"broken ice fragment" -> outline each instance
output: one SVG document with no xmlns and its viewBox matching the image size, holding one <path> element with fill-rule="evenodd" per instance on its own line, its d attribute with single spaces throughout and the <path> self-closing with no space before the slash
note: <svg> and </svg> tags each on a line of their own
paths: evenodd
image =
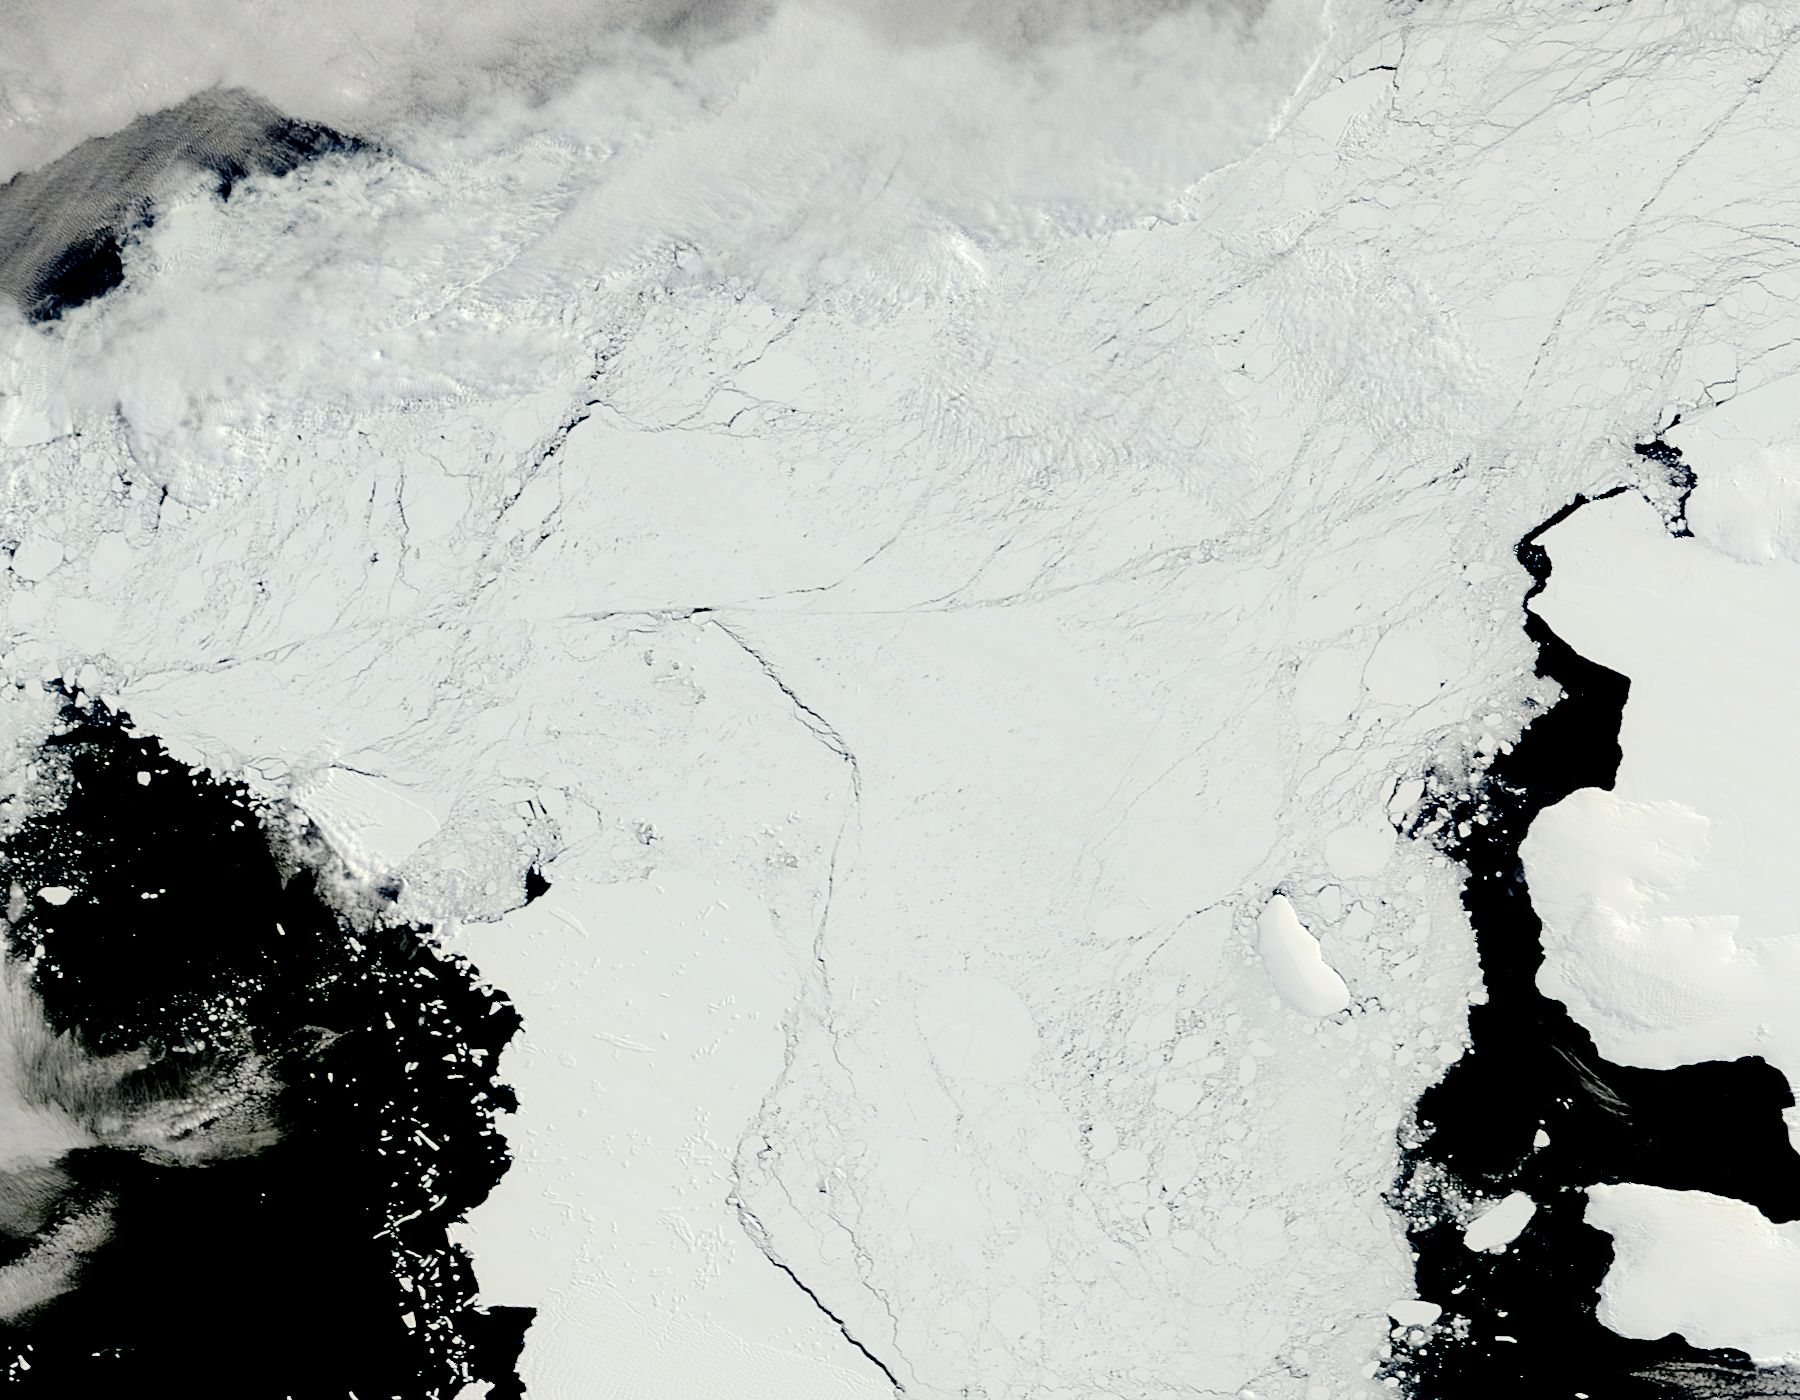
<svg viewBox="0 0 1800 1400">
<path fill-rule="evenodd" d="M 1524 1192 L 1514 1191 L 1476 1217 L 1464 1231 L 1464 1243 L 1471 1251 L 1501 1251 L 1521 1234 L 1535 1214 L 1537 1205 Z"/>
<path fill-rule="evenodd" d="M 1339 974 L 1325 961 L 1318 940 L 1305 928 L 1287 897 L 1278 893 L 1270 899 L 1259 918 L 1259 951 L 1266 970 L 1277 991 L 1296 1010 L 1311 1016 L 1327 1016 L 1343 1010 L 1349 1005 L 1348 988 Z"/>
</svg>

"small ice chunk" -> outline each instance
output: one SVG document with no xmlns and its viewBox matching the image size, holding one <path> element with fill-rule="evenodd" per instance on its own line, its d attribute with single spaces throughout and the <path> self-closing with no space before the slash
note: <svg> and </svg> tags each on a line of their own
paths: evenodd
<svg viewBox="0 0 1800 1400">
<path fill-rule="evenodd" d="M 1442 1310 L 1439 1305 L 1425 1300 L 1411 1299 L 1392 1303 L 1388 1310 L 1389 1317 L 1402 1326 L 1431 1326 L 1441 1316 Z"/>
<path fill-rule="evenodd" d="M 1536 1203 L 1523 1192 L 1514 1191 L 1476 1217 L 1464 1231 L 1464 1244 L 1472 1251 L 1501 1252 L 1521 1234 L 1536 1213 Z"/>
<path fill-rule="evenodd" d="M 1414 778 L 1398 783 L 1388 802 L 1386 810 L 1390 818 L 1397 822 L 1403 821 L 1423 798 L 1425 787 L 1423 780 Z"/>
<path fill-rule="evenodd" d="M 37 897 L 54 906 L 66 905 L 73 897 L 74 892 L 70 888 L 59 886 L 41 887 L 37 892 Z"/>
<path fill-rule="evenodd" d="M 136 779 L 139 784 L 147 786 L 152 782 L 152 774 L 147 770 L 139 770 L 136 774 Z"/>
<path fill-rule="evenodd" d="M 65 556 L 63 547 L 57 540 L 35 535 L 27 538 L 16 548 L 10 566 L 18 576 L 30 581 L 39 581 L 47 577 L 61 565 Z"/>
<path fill-rule="evenodd" d="M 1259 950 L 1266 970 L 1277 991 L 1295 1009 L 1309 1016 L 1324 1017 L 1343 1010 L 1349 1005 L 1348 988 L 1340 975 L 1326 962 L 1317 939 L 1305 928 L 1287 897 L 1278 893 L 1270 899 L 1259 917 Z"/>
<path fill-rule="evenodd" d="M 1548 1134 L 1544 1129 L 1540 1128 L 1534 1135 L 1533 1145 L 1535 1149 L 1541 1150 L 1549 1145 L 1551 1140 Z"/>
</svg>

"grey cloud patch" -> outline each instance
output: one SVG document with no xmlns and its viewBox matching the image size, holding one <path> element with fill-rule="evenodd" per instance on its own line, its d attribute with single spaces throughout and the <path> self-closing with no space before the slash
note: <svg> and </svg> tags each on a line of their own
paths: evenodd
<svg viewBox="0 0 1800 1400">
<path fill-rule="evenodd" d="M 378 135 L 397 135 L 430 115 L 456 120 L 513 99 L 546 100 L 596 66 L 648 67 L 756 31 L 781 7 L 776 0 L 542 0 L 531 6 L 442 6 L 422 0 L 392 0 L 380 6 L 339 7 L 327 25 L 300 13 L 278 17 L 253 0 L 222 0 L 201 10 L 159 4 L 150 16 L 143 0 L 89 0 L 76 7 L 29 0 L 0 19 L 0 175 L 40 164 L 75 141 L 122 124 L 143 107 L 162 106 L 210 86 L 253 88 L 287 111 L 306 111 L 327 123 Z M 1131 34 L 1171 14 L 1194 11 L 1249 26 L 1269 0 L 820 0 L 812 7 L 820 16 L 850 15 L 886 43 L 903 46 L 975 42 L 1015 56 L 1052 41 Z M 97 68 L 109 75 L 105 85 L 92 82 Z"/>
<path fill-rule="evenodd" d="M 282 175 L 323 154 L 357 149 L 361 143 L 324 126 L 293 120 L 268 103 L 242 89 L 215 89 L 196 95 L 168 109 L 137 118 L 115 134 L 89 139 L 44 167 L 19 174 L 0 188 L 0 296 L 12 301 L 31 321 L 45 322 L 116 287 L 123 281 L 123 247 L 131 232 L 150 223 L 157 193 L 199 172 L 211 177 L 221 198 L 251 175 Z"/>
<path fill-rule="evenodd" d="M 1132 35 L 1164 18 L 1195 10 L 1252 23 L 1265 7 L 1265 0 L 1002 0 L 923 0 L 904 4 L 889 0 L 843 0 L 844 5 L 892 41 L 922 44 L 969 38 L 1014 56 L 1043 44 L 1080 39 L 1084 36 Z"/>
<path fill-rule="evenodd" d="M 93 1055 L 74 1035 L 54 1031 L 30 982 L 26 962 L 0 953 L 0 1323 L 9 1323 L 67 1291 L 86 1258 L 111 1234 L 111 1202 L 83 1194 L 62 1165 L 70 1153 L 92 1148 L 117 1148 L 165 1165 L 200 1164 L 255 1153 L 278 1138 L 273 1113 L 274 1083 L 252 1051 L 235 1067 L 208 1066 L 158 1075 L 163 1057 L 146 1049 L 108 1055 Z"/>
</svg>

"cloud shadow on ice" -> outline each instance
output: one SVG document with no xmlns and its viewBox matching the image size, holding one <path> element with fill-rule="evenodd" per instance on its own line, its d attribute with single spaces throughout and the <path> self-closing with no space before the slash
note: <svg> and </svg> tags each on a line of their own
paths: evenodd
<svg viewBox="0 0 1800 1400">
<path fill-rule="evenodd" d="M 12 301 L 31 322 L 47 322 L 122 285 L 124 247 L 132 233 L 153 223 L 155 196 L 173 182 L 201 173 L 211 178 L 217 197 L 227 200 L 238 185 L 254 175 L 281 176 L 322 155 L 363 149 L 360 142 L 321 125 L 294 121 L 242 89 L 212 89 L 165 110 L 139 117 L 114 134 L 90 139 L 49 164 L 17 175 L 0 188 L 0 296 Z"/>
</svg>

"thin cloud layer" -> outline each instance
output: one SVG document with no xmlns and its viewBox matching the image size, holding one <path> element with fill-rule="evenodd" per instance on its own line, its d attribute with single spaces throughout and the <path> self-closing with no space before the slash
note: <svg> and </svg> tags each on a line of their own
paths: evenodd
<svg viewBox="0 0 1800 1400">
<path fill-rule="evenodd" d="M 685 55 L 763 30 L 780 7 L 758 0 L 540 0 L 528 6 L 441 6 L 410 0 L 388 5 L 274 9 L 245 0 L 201 7 L 190 0 L 95 0 L 77 7 L 27 0 L 0 23 L 0 180 L 47 162 L 76 145 L 211 87 L 242 87 L 258 93 L 286 112 L 347 129 L 387 136 L 427 118 L 463 118 L 486 109 L 548 100 L 600 64 L 632 64 L 648 46 L 668 55 Z M 1137 39 L 1155 27 L 1197 20 L 1223 37 L 1254 29 L 1271 5 L 1259 0 L 934 0 L 900 5 L 891 0 L 821 0 L 803 7 L 828 20 L 853 22 L 884 47 L 941 47 L 973 42 L 1015 60 L 1042 48 L 1080 41 L 1103 71 L 1107 39 Z M 1236 45 L 1227 44 L 1183 67 L 1193 87 L 1232 79 Z M 1115 104 L 1148 110 L 1147 94 L 1121 86 Z"/>
</svg>

